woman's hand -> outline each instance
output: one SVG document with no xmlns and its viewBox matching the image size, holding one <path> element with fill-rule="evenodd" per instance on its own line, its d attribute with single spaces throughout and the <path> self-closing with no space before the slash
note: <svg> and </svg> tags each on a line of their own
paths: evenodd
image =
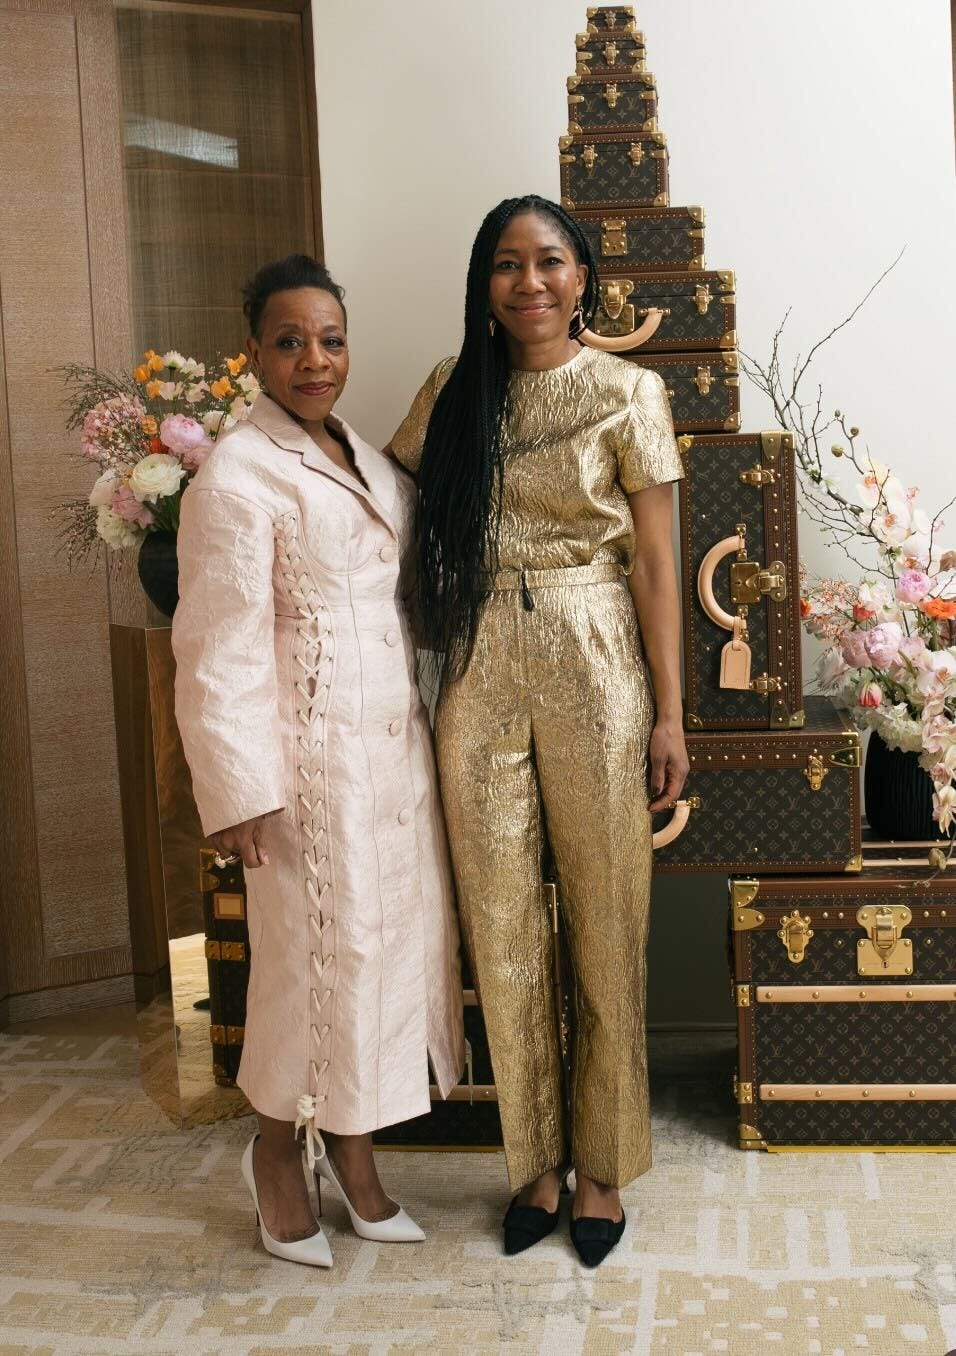
<svg viewBox="0 0 956 1356">
<path fill-rule="evenodd" d="M 261 815 L 257 817 L 219 831 L 210 835 L 210 840 L 223 857 L 237 856 L 241 858 L 244 867 L 253 868 L 269 864 L 269 857 L 262 844 L 262 833 L 264 822 L 270 815 Z"/>
<path fill-rule="evenodd" d="M 667 808 L 680 796 L 689 771 L 689 762 L 683 731 L 678 721 L 659 720 L 654 727 L 649 746 L 649 785 L 651 797 L 649 808 L 651 812 Z"/>
</svg>

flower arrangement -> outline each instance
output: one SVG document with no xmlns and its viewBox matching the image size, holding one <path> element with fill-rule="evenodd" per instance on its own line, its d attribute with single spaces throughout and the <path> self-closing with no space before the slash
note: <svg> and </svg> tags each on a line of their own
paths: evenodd
<svg viewBox="0 0 956 1356">
<path fill-rule="evenodd" d="M 933 813 L 941 832 L 952 837 L 956 819 L 956 552 L 942 545 L 943 514 L 955 500 L 931 517 L 918 505 L 919 487 L 908 487 L 860 443 L 861 431 L 839 411 L 825 412 L 821 388 L 806 392 L 807 373 L 818 350 L 850 321 L 886 275 L 887 270 L 856 307 L 784 375 L 781 340 L 787 316 L 775 332 L 770 359 L 765 365 L 742 354 L 745 375 L 770 399 L 778 424 L 793 433 L 804 515 L 815 521 L 830 544 L 838 546 L 857 569 L 859 580 L 811 579 L 803 568 L 800 605 L 804 629 L 825 643 L 816 672 L 819 688 L 848 710 L 859 728 L 876 730 L 889 748 L 916 753 L 933 783 Z"/>
<path fill-rule="evenodd" d="M 211 367 L 171 350 L 162 356 L 148 349 L 141 364 L 129 375 L 115 376 L 77 363 L 61 369 L 68 391 L 67 427 L 80 430 L 81 454 L 101 469 L 88 498 L 69 502 L 56 511 L 65 518 L 64 539 L 69 563 L 98 551 L 102 542 L 114 551 L 139 545 L 149 532 L 177 530 L 182 492 L 221 434 L 247 415 L 260 389 L 243 356 L 224 358 Z"/>
</svg>

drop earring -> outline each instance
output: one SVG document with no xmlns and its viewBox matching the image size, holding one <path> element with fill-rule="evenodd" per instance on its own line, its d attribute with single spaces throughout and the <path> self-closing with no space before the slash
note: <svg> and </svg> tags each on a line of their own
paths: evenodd
<svg viewBox="0 0 956 1356">
<path fill-rule="evenodd" d="M 488 332 L 492 339 L 495 335 L 497 327 L 497 323 L 495 317 L 490 315 L 488 323 Z"/>
<path fill-rule="evenodd" d="M 569 338 L 575 338 L 585 328 L 582 304 L 580 295 L 577 299 L 578 305 L 572 315 L 569 327 Z"/>
</svg>

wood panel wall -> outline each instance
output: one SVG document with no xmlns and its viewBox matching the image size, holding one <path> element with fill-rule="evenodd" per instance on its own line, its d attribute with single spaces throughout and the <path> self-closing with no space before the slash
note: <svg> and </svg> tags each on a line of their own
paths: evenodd
<svg viewBox="0 0 956 1356">
<path fill-rule="evenodd" d="M 66 455 L 79 441 L 64 431 L 61 380 L 50 370 L 71 360 L 118 368 L 129 362 L 129 329 L 120 131 L 113 12 L 106 0 L 0 0 L 0 361 L 0 739 L 0 841 L 3 859 L 0 896 L 0 1018 L 11 1020 L 126 998 L 132 994 L 124 864 L 108 639 L 109 589 L 105 568 L 69 572 L 57 549 L 57 529 L 49 515 L 57 502 L 89 492 L 90 467 Z"/>
</svg>

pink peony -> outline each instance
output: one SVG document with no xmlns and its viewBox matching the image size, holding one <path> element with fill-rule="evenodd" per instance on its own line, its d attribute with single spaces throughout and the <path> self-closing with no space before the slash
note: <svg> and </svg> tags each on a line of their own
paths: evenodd
<svg viewBox="0 0 956 1356">
<path fill-rule="evenodd" d="M 865 632 L 857 631 L 849 631 L 842 637 L 841 648 L 843 659 L 850 668 L 860 668 L 869 666 L 870 661 L 866 646 Z"/>
<path fill-rule="evenodd" d="M 159 429 L 159 435 L 164 446 L 181 459 L 183 465 L 187 470 L 194 471 L 202 464 L 213 444 L 202 425 L 191 417 L 175 413 L 163 419 Z"/>
<path fill-rule="evenodd" d="M 919 602 L 929 590 L 931 581 L 924 571 L 918 570 L 907 570 L 901 575 L 896 588 L 896 596 L 899 601 L 906 604 L 914 604 Z"/>
<path fill-rule="evenodd" d="M 904 638 L 899 647 L 899 654 L 918 667 L 925 663 L 928 652 L 925 642 L 921 636 L 913 635 Z"/>
<path fill-rule="evenodd" d="M 861 707 L 868 708 L 877 708 L 882 704 L 883 698 L 883 693 L 881 687 L 874 680 L 864 685 L 859 695 L 858 702 Z"/>
<path fill-rule="evenodd" d="M 885 622 L 864 633 L 866 650 L 872 663 L 879 668 L 886 668 L 897 658 L 903 638 L 902 628 L 899 624 L 892 622 Z"/>
<path fill-rule="evenodd" d="M 114 492 L 112 503 L 113 511 L 126 522 L 133 523 L 140 527 L 145 528 L 154 522 L 154 515 L 141 501 L 137 499 L 128 485 L 124 483 Z"/>
</svg>

